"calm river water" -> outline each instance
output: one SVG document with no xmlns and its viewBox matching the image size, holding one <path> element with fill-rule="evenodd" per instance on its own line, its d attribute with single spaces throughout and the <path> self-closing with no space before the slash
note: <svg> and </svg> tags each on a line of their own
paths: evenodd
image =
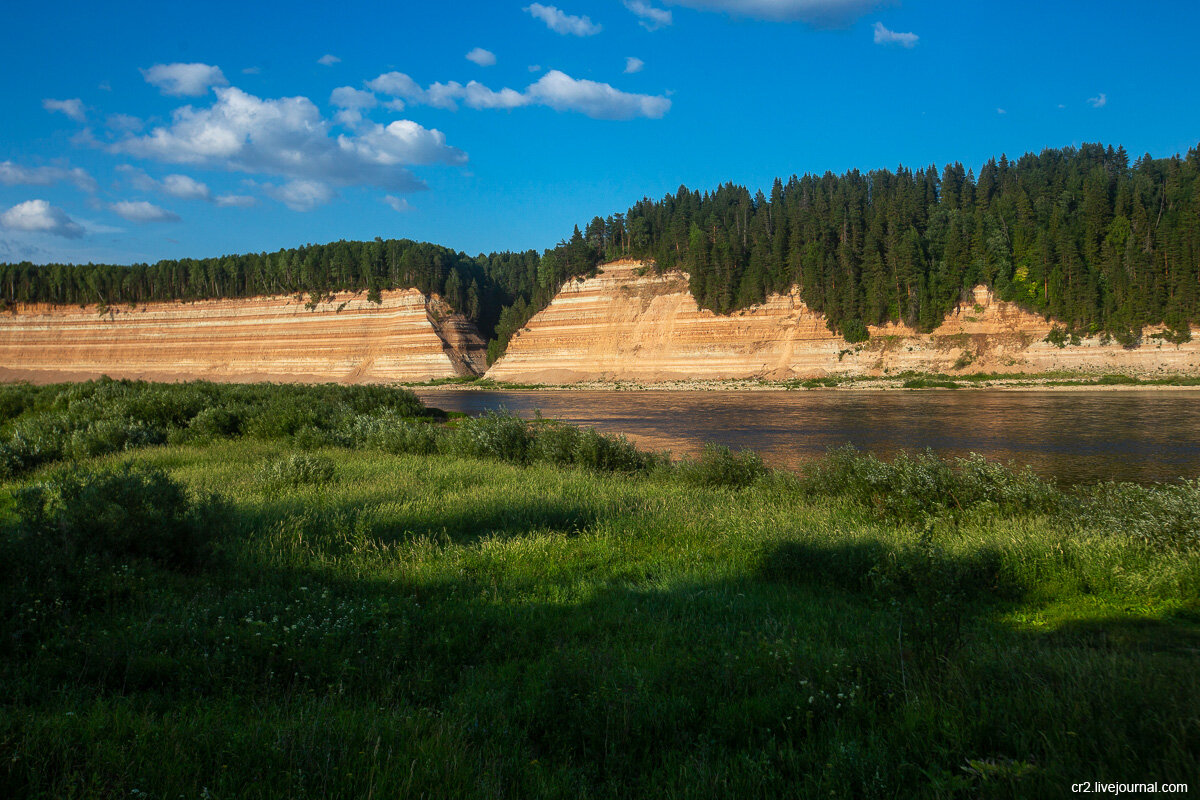
<svg viewBox="0 0 1200 800">
<path fill-rule="evenodd" d="M 1111 479 L 1146 483 L 1200 475 L 1200 391 L 1103 391 L 1087 392 L 968 390 L 877 391 L 481 391 L 441 389 L 416 392 L 428 405 L 474 415 L 503 408 L 528 418 L 539 408 L 544 416 L 612 433 L 622 433 L 644 448 L 669 450 L 676 455 L 693 455 L 708 441 L 758 451 L 770 464 L 792 468 L 847 442 L 883 457 L 929 447 L 948 457 L 977 452 L 991 459 L 1031 465 L 1039 474 L 1072 484 Z"/>
</svg>

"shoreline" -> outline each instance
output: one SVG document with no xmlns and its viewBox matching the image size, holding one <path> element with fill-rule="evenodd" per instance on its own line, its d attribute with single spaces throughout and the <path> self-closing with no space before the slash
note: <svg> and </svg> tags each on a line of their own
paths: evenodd
<svg viewBox="0 0 1200 800">
<path fill-rule="evenodd" d="M 646 382 L 632 381 L 589 381 L 566 384 L 535 384 L 495 382 L 484 379 L 397 384 L 410 390 L 435 391 L 569 392 L 574 391 L 697 392 L 869 391 L 958 391 L 963 390 L 1088 392 L 1097 391 L 1200 391 L 1200 376 L 1180 375 L 1161 378 L 1134 378 L 1124 376 L 1070 375 L 1046 377 L 1038 376 L 974 379 L 970 376 L 951 376 L 932 374 L 883 378 L 814 379 L 807 381 L 763 381 L 747 379 Z"/>
</svg>

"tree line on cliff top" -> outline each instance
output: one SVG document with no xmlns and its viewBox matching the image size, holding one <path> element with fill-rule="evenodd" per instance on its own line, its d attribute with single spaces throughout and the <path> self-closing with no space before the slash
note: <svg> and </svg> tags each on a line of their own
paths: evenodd
<svg viewBox="0 0 1200 800">
<path fill-rule="evenodd" d="M 1108 334 L 1129 345 L 1139 340 L 1142 326 L 1163 324 L 1182 335 L 1200 318 L 1200 147 L 1166 159 L 1139 158 L 1132 165 L 1123 148 L 1086 145 L 987 161 L 976 175 L 958 163 L 943 168 L 881 170 L 776 179 L 769 196 L 729 183 L 705 194 L 684 187 L 658 201 L 643 199 L 623 214 L 598 217 L 550 250 L 468 255 L 439 246 L 406 240 L 342 241 L 263 253 L 123 265 L 0 265 L 0 302 L 98 303 L 104 306 L 162 300 L 304 293 L 314 302 L 333 291 L 364 291 L 375 300 L 383 289 L 412 288 L 439 294 L 482 329 L 492 360 L 504 351 L 511 335 L 547 304 L 567 280 L 591 273 L 602 260 L 629 257 L 651 260 L 656 270 L 683 269 L 699 306 L 724 314 L 760 302 L 770 293 L 797 289 L 802 299 L 851 342 L 866 339 L 868 325 L 894 321 L 932 331 L 975 284 L 990 285 L 999 297 L 1063 322 L 1071 332 Z"/>
</svg>

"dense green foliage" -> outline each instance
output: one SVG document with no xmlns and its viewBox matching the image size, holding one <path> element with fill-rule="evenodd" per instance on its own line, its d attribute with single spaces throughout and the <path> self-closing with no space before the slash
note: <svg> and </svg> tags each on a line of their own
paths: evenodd
<svg viewBox="0 0 1200 800">
<path fill-rule="evenodd" d="M 795 284 L 804 300 L 852 340 L 866 337 L 865 325 L 901 320 L 926 331 L 935 328 L 971 286 L 987 284 L 1001 297 L 1065 322 L 1071 329 L 1087 333 L 1104 331 L 1130 345 L 1139 339 L 1142 326 L 1163 323 L 1180 332 L 1200 318 L 1200 148 L 1167 159 L 1140 158 L 1131 165 L 1123 149 L 1088 145 L 988 161 L 976 176 L 959 164 L 915 170 L 905 168 L 776 179 L 769 197 L 730 183 L 704 195 L 685 187 L 657 202 L 646 199 L 619 216 L 593 220 L 585 237 L 608 254 L 652 258 L 660 269 L 683 268 L 691 274 L 691 289 L 701 306 L 723 313 L 761 301 L 768 292 L 785 292 Z"/>
<path fill-rule="evenodd" d="M 660 466 L 638 474 L 570 468 L 579 440 L 559 425 L 545 442 L 509 418 L 488 418 L 464 438 L 479 456 L 391 454 L 331 448 L 297 454 L 295 438 L 214 440 L 109 456 L 65 473 L 56 468 L 0 488 L 0 795 L 18 797 L 668 797 L 1003 798 L 1060 796 L 1079 779 L 1190 781 L 1200 745 L 1200 678 L 1194 656 L 1200 641 L 1200 554 L 1152 546 L 1119 530 L 1079 531 L 1070 517 L 1044 514 L 1030 478 L 923 458 L 886 466 L 846 452 L 813 476 L 793 479 L 756 468 L 749 456 L 711 450 L 697 473 Z M 865 485 L 922 486 L 928 479 L 949 493 L 980 486 L 979 500 L 954 508 L 923 494 L 883 515 Z M 211 516 L 199 563 L 145 555 L 204 512 Z M 47 545 L 65 530 L 88 549 L 77 556 Z M 43 527 L 37 505 L 4 500 L 41 493 L 54 522 Z M 264 474 L 304 475 L 284 491 Z M 396 419 L 453 437 L 454 428 Z"/>
<path fill-rule="evenodd" d="M 1001 297 L 1066 323 L 1061 338 L 1099 333 L 1131 346 L 1139 342 L 1144 325 L 1166 324 L 1170 341 L 1186 339 L 1189 324 L 1200 322 L 1200 147 L 1168 159 L 1139 158 L 1131 164 L 1123 148 L 1087 145 L 988 161 L 977 174 L 958 163 L 949 166 L 802 176 L 774 182 L 769 197 L 729 183 L 705 194 L 683 187 L 659 201 L 644 199 L 622 214 L 598 217 L 550 250 L 470 256 L 434 245 L 404 240 L 331 243 L 266 253 L 162 261 L 149 266 L 0 264 L 0 305 L 22 302 L 125 304 L 161 300 L 305 292 L 314 301 L 335 290 L 365 291 L 375 299 L 381 289 L 413 287 L 438 294 L 481 327 L 492 361 L 504 351 L 512 334 L 548 303 L 565 281 L 590 273 L 602 258 L 635 257 L 653 260 L 658 270 L 681 268 L 690 273 L 690 288 L 701 306 L 725 314 L 796 286 L 805 302 L 852 342 L 866 340 L 868 325 L 900 320 L 923 330 L 933 330 L 972 286 L 986 283 Z"/>
</svg>

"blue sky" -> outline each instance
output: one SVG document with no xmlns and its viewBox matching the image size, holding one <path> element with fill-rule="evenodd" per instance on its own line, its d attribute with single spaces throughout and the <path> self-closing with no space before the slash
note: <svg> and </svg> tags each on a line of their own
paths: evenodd
<svg viewBox="0 0 1200 800">
<path fill-rule="evenodd" d="M 11 5 L 0 47 L 5 123 L 0 128 L 0 260 L 135 262 L 273 249 L 342 238 L 410 237 L 473 252 L 548 247 L 593 216 L 622 211 L 641 198 L 732 181 L 768 190 L 774 176 L 961 161 L 974 169 L 988 157 L 1097 141 L 1125 145 L 1132 156 L 1181 153 L 1200 142 L 1195 53 L 1200 3 L 805 0 L 581 0 L 330 4 L 315 12 L 293 3 L 76 3 Z"/>
</svg>

